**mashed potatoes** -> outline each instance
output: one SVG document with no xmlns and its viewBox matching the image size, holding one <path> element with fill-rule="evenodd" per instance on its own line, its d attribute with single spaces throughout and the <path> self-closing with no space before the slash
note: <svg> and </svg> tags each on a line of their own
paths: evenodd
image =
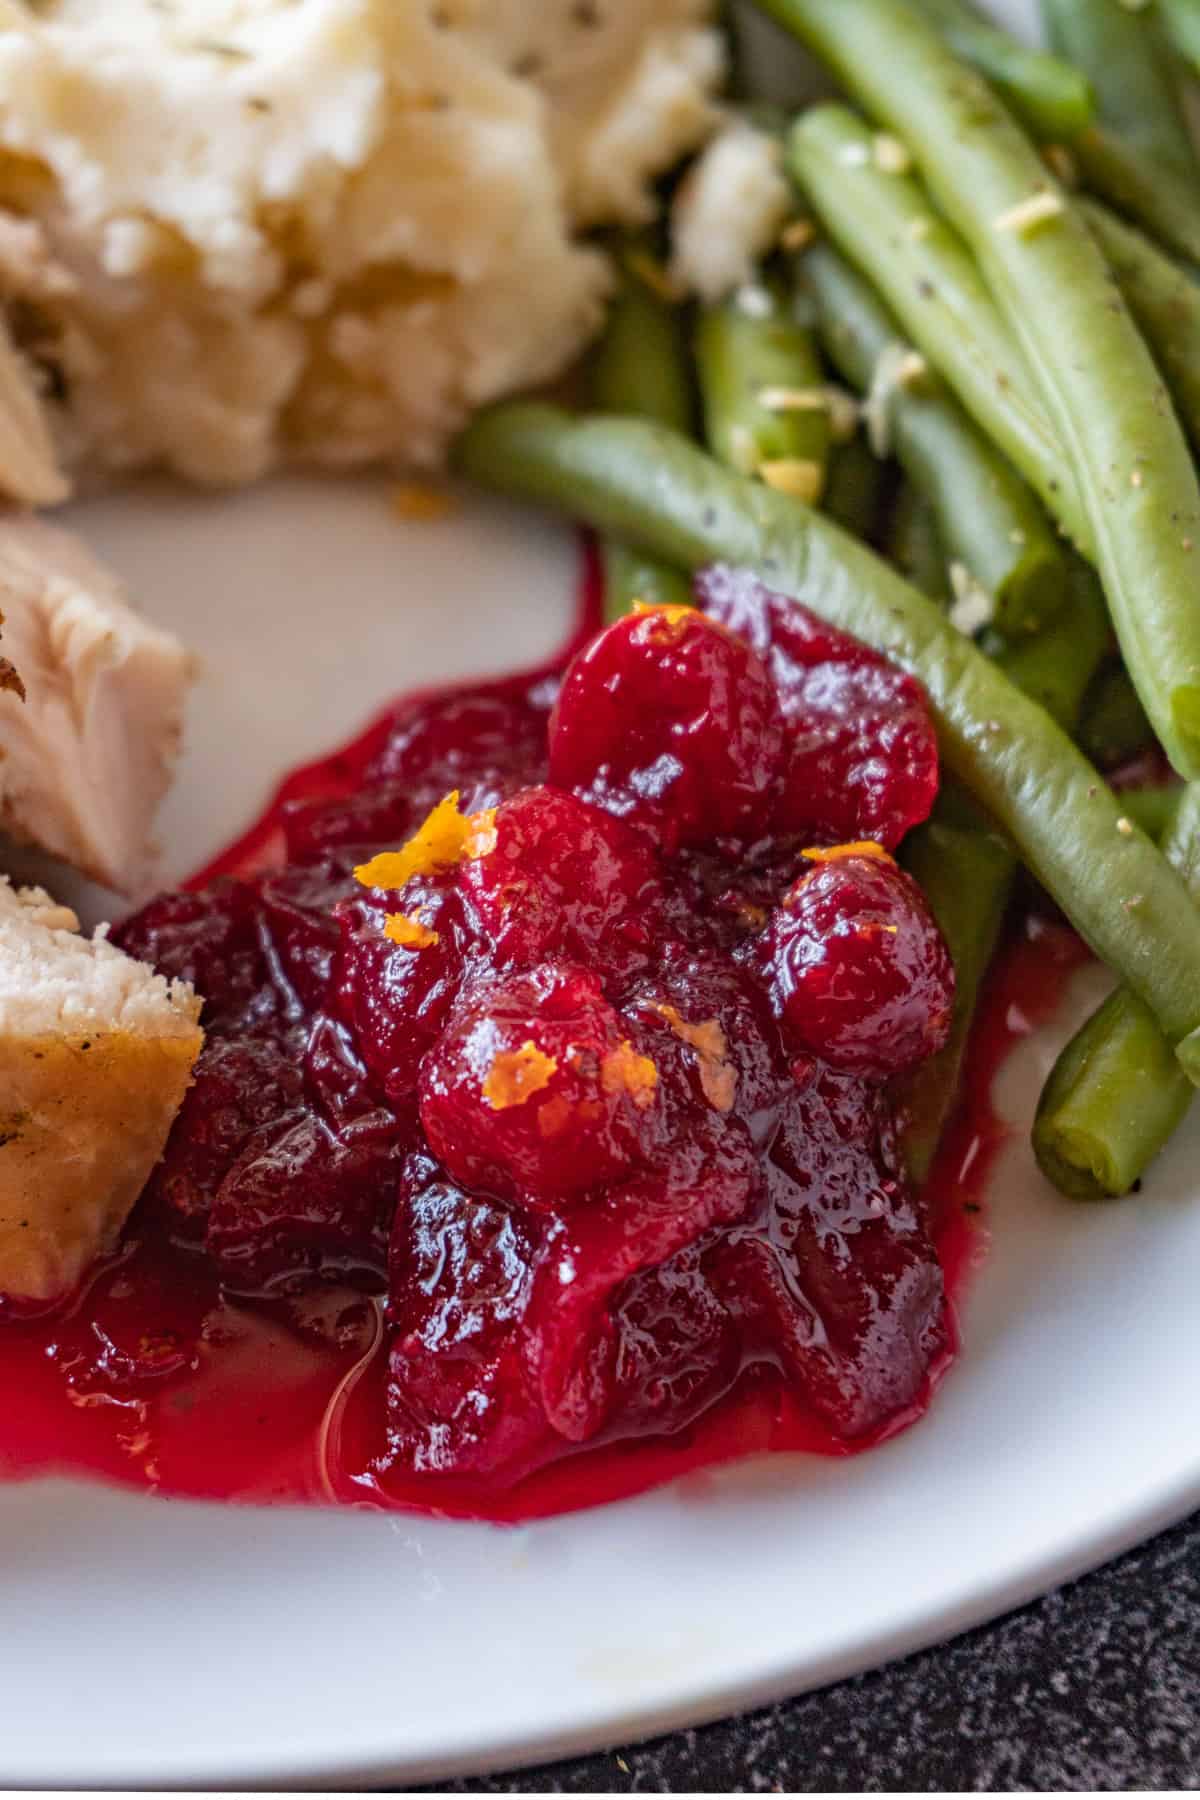
<svg viewBox="0 0 1200 1800">
<path fill-rule="evenodd" d="M 114 470 L 162 463 L 199 482 L 242 483 L 289 459 L 342 467 L 380 458 L 434 464 L 471 407 L 560 370 L 598 324 L 609 277 L 604 257 L 575 238 L 581 227 L 648 214 L 650 179 L 708 133 L 721 54 L 705 0 L 255 0 L 0 0 L 0 300 L 16 342 L 30 360 L 65 466 Z"/>
</svg>

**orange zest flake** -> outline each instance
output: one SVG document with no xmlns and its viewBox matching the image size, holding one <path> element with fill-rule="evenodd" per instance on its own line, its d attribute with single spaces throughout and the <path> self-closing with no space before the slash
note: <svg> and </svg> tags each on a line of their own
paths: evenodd
<svg viewBox="0 0 1200 1800">
<path fill-rule="evenodd" d="M 482 1089 L 483 1097 L 494 1110 L 499 1111 L 524 1104 L 530 1097 L 546 1087 L 558 1069 L 557 1059 L 541 1051 L 531 1039 L 527 1040 L 514 1051 L 500 1051 L 494 1056 Z"/>
<path fill-rule="evenodd" d="M 393 943 L 406 948 L 421 949 L 438 944 L 438 933 L 425 924 L 418 914 L 393 913 L 387 916 L 383 929 L 384 936 Z"/>
<path fill-rule="evenodd" d="M 803 849 L 802 854 L 805 859 L 817 863 L 835 862 L 849 857 L 867 857 L 894 864 L 894 859 L 879 843 L 872 840 L 861 840 L 823 848 L 819 847 Z"/>
<path fill-rule="evenodd" d="M 538 1131 L 543 1138 L 550 1138 L 559 1135 L 566 1127 L 572 1116 L 572 1108 L 569 1100 L 562 1094 L 546 1101 L 539 1107 L 537 1117 Z"/>
<path fill-rule="evenodd" d="M 648 621 L 647 635 L 652 643 L 667 644 L 676 640 L 687 627 L 688 622 L 696 617 L 696 609 L 689 605 L 674 603 L 654 603 L 635 598 L 632 607 L 633 614 Z"/>
<path fill-rule="evenodd" d="M 600 1069 L 601 1085 L 606 1093 L 626 1092 L 641 1111 L 653 1104 L 658 1082 L 658 1071 L 652 1059 L 635 1051 L 630 1041 L 625 1039 L 603 1057 Z"/>
<path fill-rule="evenodd" d="M 736 1095 L 737 1072 L 727 1057 L 728 1044 L 724 1031 L 715 1018 L 693 1023 L 685 1020 L 675 1007 L 666 1003 L 659 1003 L 654 1008 L 666 1021 L 677 1037 L 697 1052 L 699 1081 L 706 1100 L 715 1110 L 726 1113 L 732 1110 Z"/>
<path fill-rule="evenodd" d="M 451 868 L 463 860 L 475 860 L 490 852 L 496 844 L 495 808 L 464 816 L 459 810 L 459 791 L 455 789 L 433 808 L 417 831 L 399 851 L 379 853 L 366 864 L 355 867 L 355 878 L 363 887 L 392 890 L 402 888 L 409 879 Z"/>
</svg>

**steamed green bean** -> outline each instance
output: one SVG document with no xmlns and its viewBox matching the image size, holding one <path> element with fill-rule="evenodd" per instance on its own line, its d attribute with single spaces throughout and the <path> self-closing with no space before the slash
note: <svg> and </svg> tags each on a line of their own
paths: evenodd
<svg viewBox="0 0 1200 1800">
<path fill-rule="evenodd" d="M 1185 778 L 1200 774 L 1200 606 L 1196 605 L 1196 543 L 1200 538 L 1200 484 L 1185 440 L 1144 340 L 1114 290 L 1105 264 L 1083 221 L 1046 171 L 1034 148 L 987 86 L 945 48 L 934 29 L 901 0 L 760 0 L 760 4 L 818 54 L 877 119 L 904 140 L 948 221 L 961 233 L 1021 347 L 1082 492 L 1107 601 L 1131 676 L 1164 749 Z"/>
<path fill-rule="evenodd" d="M 862 393 L 873 396 L 875 422 L 910 479 L 932 506 L 947 560 L 964 571 L 982 593 L 998 627 L 1009 635 L 1040 628 L 1062 605 L 1066 580 L 1065 557 L 1034 495 L 970 421 L 946 386 L 929 370 L 905 380 L 902 335 L 897 324 L 866 281 L 827 244 L 817 244 L 802 258 L 802 278 L 814 301 L 822 344 L 840 374 Z M 885 360 L 891 356 L 896 368 L 891 379 Z"/>
</svg>

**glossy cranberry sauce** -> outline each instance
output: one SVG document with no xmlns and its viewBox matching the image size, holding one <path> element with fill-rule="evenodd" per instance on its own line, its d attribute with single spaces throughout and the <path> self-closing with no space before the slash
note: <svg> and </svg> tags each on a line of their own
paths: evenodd
<svg viewBox="0 0 1200 1800">
<path fill-rule="evenodd" d="M 663 608 L 595 633 L 592 615 L 553 668 L 399 703 L 350 749 L 292 776 L 259 826 L 190 889 L 158 898 L 114 933 L 119 943 L 204 992 L 206 1045 L 170 1142 L 117 1254 L 57 1317 L 3 1326 L 1 1473 L 86 1470 L 170 1493 L 254 1500 L 336 1500 L 516 1519 L 593 1502 L 756 1449 L 807 1448 L 840 1454 L 876 1441 L 918 1416 L 953 1347 L 946 1280 L 972 1256 L 983 1175 L 998 1135 L 985 1104 L 991 1071 L 1024 1021 L 1009 1017 L 1014 979 L 1051 1007 L 1074 940 L 1050 927 L 996 978 L 967 1079 L 976 1103 L 951 1131 L 925 1194 L 911 1192 L 900 1164 L 888 1081 L 941 1046 L 953 995 L 953 970 L 921 895 L 888 854 L 933 803 L 937 755 L 920 688 L 891 665 L 740 575 L 713 570 L 698 583 L 699 611 Z"/>
</svg>

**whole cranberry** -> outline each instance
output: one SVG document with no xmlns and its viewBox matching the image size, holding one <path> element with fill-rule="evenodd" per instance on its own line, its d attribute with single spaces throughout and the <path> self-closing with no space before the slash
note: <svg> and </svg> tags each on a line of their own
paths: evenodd
<svg viewBox="0 0 1200 1800">
<path fill-rule="evenodd" d="M 550 771 L 552 781 L 619 815 L 653 828 L 666 851 L 727 836 L 753 839 L 765 831 L 783 767 L 784 726 L 779 702 L 764 662 L 751 647 L 716 622 L 686 607 L 663 607 L 622 618 L 595 637 L 568 668 L 550 723 Z"/>
<path fill-rule="evenodd" d="M 459 875 L 462 891 L 483 934 L 490 940 L 495 961 L 528 967 L 549 957 L 564 956 L 623 972 L 647 963 L 652 942 L 651 927 L 661 911 L 661 871 L 655 852 L 643 834 L 605 812 L 558 788 L 528 787 L 499 806 L 494 818 L 495 846 L 486 854 L 462 864 Z"/>
<path fill-rule="evenodd" d="M 776 686 L 785 716 L 788 764 L 771 823 L 772 830 L 815 844 L 869 838 L 891 849 L 928 814 L 938 789 L 937 739 L 924 690 L 913 677 L 857 639 L 827 624 L 793 599 L 764 587 L 751 572 L 718 565 L 703 570 L 696 579 L 696 595 L 708 614 L 742 638 L 763 659 Z"/>
<path fill-rule="evenodd" d="M 412 879 L 401 892 L 363 891 L 333 909 L 342 937 L 330 980 L 331 1010 L 349 1027 L 358 1054 L 391 1103 L 408 1101 L 415 1090 L 420 1060 L 439 1033 L 462 976 L 460 908 L 451 875 L 436 875 Z M 389 934 L 400 917 L 412 928 L 403 940 Z"/>
<path fill-rule="evenodd" d="M 444 1032 L 421 1066 L 420 1116 L 431 1147 L 457 1182 L 484 1191 L 545 1205 L 583 1189 L 603 1186 L 628 1170 L 651 1145 L 659 1121 L 658 1075 L 654 1063 L 634 1048 L 594 975 L 576 966 L 549 963 L 525 973 L 496 977 L 468 988 L 460 998 Z"/>
<path fill-rule="evenodd" d="M 954 995 L 954 971 L 944 940 L 916 883 L 876 846 L 847 845 L 831 851 L 806 853 L 812 862 L 771 916 L 762 944 L 772 1004 L 788 1036 L 835 1068 L 866 1077 L 884 1078 L 916 1064 L 941 1048 L 948 1034 Z"/>
</svg>

